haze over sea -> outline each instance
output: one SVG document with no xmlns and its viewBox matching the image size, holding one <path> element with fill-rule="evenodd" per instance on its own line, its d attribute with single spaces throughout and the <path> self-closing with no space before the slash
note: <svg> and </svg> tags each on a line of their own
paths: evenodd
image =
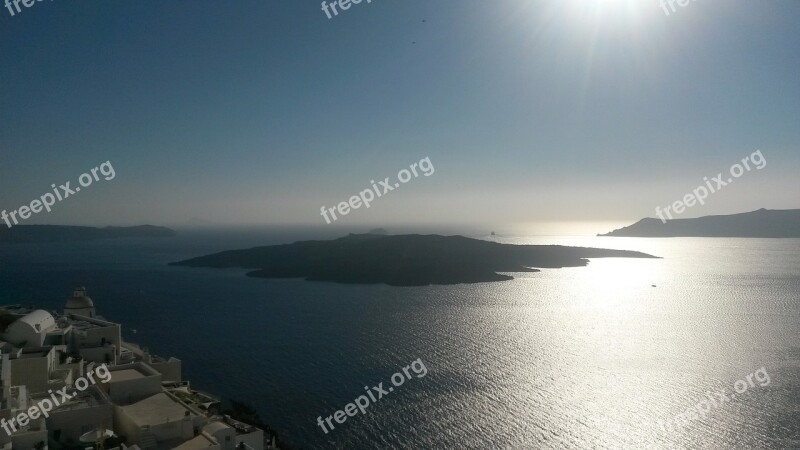
<svg viewBox="0 0 800 450">
<path fill-rule="evenodd" d="M 123 240 L 57 244 L 4 245 L 0 247 L 0 303 L 22 303 L 60 311 L 75 284 L 85 284 L 101 315 L 124 325 L 124 337 L 160 355 L 181 358 L 185 376 L 195 388 L 253 404 L 286 441 L 305 448 L 800 448 L 800 239 L 602 238 L 583 236 L 474 236 L 513 244 L 559 244 L 643 251 L 664 259 L 595 259 L 588 266 L 519 274 L 509 282 L 409 288 L 246 278 L 243 271 L 170 267 L 166 263 L 217 251 L 320 237 L 297 232 L 252 234 L 230 231 L 183 232 L 175 239 Z M 428 376 L 410 381 L 326 435 L 316 426 L 316 417 L 329 415 L 419 357 L 428 368 Z M 770 374 L 770 385 L 754 387 L 676 432 L 664 433 L 659 426 L 702 401 L 708 392 L 733 391 L 733 383 L 763 367 Z"/>
</svg>

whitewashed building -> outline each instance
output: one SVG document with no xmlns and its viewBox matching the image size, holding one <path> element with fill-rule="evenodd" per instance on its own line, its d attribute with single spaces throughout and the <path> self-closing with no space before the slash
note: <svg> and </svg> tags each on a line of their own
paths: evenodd
<svg viewBox="0 0 800 450">
<path fill-rule="evenodd" d="M 182 379 L 181 360 L 174 358 L 163 358 L 152 355 L 135 344 L 122 341 L 122 326 L 98 316 L 94 303 L 84 287 L 78 287 L 67 301 L 62 314 L 12 305 L 0 307 L 0 344 L 0 381 L 3 385 L 0 400 L 0 450 L 35 449 L 48 450 L 50 443 L 57 442 L 61 446 L 90 445 L 98 439 L 109 449 L 159 450 L 164 449 L 217 449 L 224 450 L 277 448 L 265 443 L 263 430 L 219 414 L 219 401 L 212 396 L 194 390 Z M 46 417 L 20 421 L 20 415 L 45 401 L 54 401 L 59 389 L 72 394 L 55 405 Z M 107 367 L 108 378 L 88 383 L 91 374 L 100 366 Z M 85 387 L 79 391 L 75 389 L 82 381 Z"/>
</svg>

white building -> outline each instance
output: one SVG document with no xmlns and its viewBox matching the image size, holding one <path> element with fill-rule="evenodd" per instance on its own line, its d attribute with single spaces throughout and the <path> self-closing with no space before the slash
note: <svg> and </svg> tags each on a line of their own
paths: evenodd
<svg viewBox="0 0 800 450">
<path fill-rule="evenodd" d="M 118 359 L 122 350 L 121 325 L 95 317 L 81 316 L 74 313 L 67 316 L 71 330 L 67 339 L 73 351 L 88 361 L 93 361 L 98 363 L 115 364 L 119 363 Z"/>
<path fill-rule="evenodd" d="M 0 380 L 2 387 L 0 398 L 0 420 L 10 421 L 63 388 L 69 389 L 74 395 L 51 410 L 48 418 L 41 417 L 9 432 L 0 429 L 0 450 L 29 449 L 47 449 L 52 441 L 71 448 L 88 437 L 114 432 L 114 439 L 104 441 L 110 450 L 214 449 L 228 450 L 265 448 L 263 430 L 219 414 L 221 402 L 212 396 L 192 389 L 182 378 L 181 360 L 160 358 L 134 344 L 122 341 L 121 325 L 97 316 L 94 304 L 83 287 L 78 287 L 67 301 L 62 315 L 15 305 L 0 307 L 1 324 L 8 324 L 5 330 L 0 329 Z M 100 364 L 107 365 L 109 377 L 96 382 L 81 393 L 74 389 L 75 383 Z"/>
<path fill-rule="evenodd" d="M 45 342 L 48 332 L 53 331 L 57 328 L 56 322 L 53 316 L 46 311 L 40 310 L 36 310 L 18 319 L 9 326 L 5 333 L 5 340 L 13 344 L 18 347 L 41 347 Z"/>
<path fill-rule="evenodd" d="M 82 392 L 76 392 L 74 397 L 67 402 L 58 406 L 49 413 L 50 417 L 46 421 L 48 430 L 53 440 L 63 442 L 67 441 L 78 442 L 83 435 L 98 429 L 113 429 L 113 405 L 108 397 L 99 387 L 95 385 Z M 49 396 L 43 395 L 32 399 L 34 403 Z"/>
<path fill-rule="evenodd" d="M 33 394 L 43 393 L 49 390 L 54 391 L 71 384 L 80 373 L 80 366 L 72 364 L 61 363 L 61 356 L 66 351 L 64 346 L 57 347 L 50 346 L 35 348 L 36 347 L 21 348 L 2 355 L 3 364 L 8 370 L 3 374 L 4 380 L 12 386 L 26 386 L 28 391 Z"/>
</svg>

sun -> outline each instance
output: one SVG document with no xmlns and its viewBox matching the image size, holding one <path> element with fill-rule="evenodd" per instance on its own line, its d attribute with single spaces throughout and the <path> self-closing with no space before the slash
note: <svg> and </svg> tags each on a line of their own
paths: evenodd
<svg viewBox="0 0 800 450">
<path fill-rule="evenodd" d="M 588 28 L 594 31 L 625 29 L 643 32 L 649 28 L 649 23 L 659 16 L 663 17 L 663 11 L 661 7 L 661 0 L 541 0 L 536 2 L 528 0 L 520 0 L 514 3 L 514 9 L 523 17 L 533 17 L 533 25 L 538 28 L 549 29 L 576 29 Z"/>
<path fill-rule="evenodd" d="M 580 19 L 589 20 L 604 20 L 625 21 L 638 20 L 647 9 L 649 7 L 658 8 L 658 2 L 655 0 L 650 1 L 646 0 L 564 0 L 561 4 L 573 15 Z"/>
</svg>

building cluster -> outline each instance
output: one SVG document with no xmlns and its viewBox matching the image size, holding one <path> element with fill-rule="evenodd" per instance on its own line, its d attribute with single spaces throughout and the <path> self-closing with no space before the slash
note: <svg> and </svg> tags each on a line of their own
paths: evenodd
<svg viewBox="0 0 800 450">
<path fill-rule="evenodd" d="M 181 361 L 175 358 L 164 359 L 122 339 L 121 325 L 106 320 L 96 314 L 95 306 L 84 288 L 77 288 L 67 302 L 62 314 L 13 305 L 0 307 L 0 341 L 2 393 L 0 399 L 0 450 L 23 449 L 99 448 L 114 449 L 216 449 L 223 450 L 276 448 L 274 442 L 266 442 L 263 430 L 222 414 L 220 401 L 209 395 L 192 389 L 187 381 L 182 380 Z M 99 370 L 108 374 L 107 379 L 82 386 L 83 390 L 75 389 L 76 381 Z M 43 403 L 52 405 L 45 418 L 32 408 Z"/>
</svg>

